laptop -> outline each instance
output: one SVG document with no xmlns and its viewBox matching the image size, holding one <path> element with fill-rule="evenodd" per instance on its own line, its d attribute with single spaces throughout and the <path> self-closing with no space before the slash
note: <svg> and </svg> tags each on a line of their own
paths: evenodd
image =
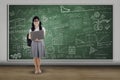
<svg viewBox="0 0 120 80">
<path fill-rule="evenodd" d="M 37 39 L 40 39 L 38 40 L 43 39 L 44 39 L 44 31 L 42 30 L 38 31 L 32 31 L 31 34 L 31 40 L 33 40 L 33 41 Z"/>
</svg>

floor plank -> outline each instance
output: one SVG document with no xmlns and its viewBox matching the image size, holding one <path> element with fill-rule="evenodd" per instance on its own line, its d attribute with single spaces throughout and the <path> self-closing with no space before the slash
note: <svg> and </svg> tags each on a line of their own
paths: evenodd
<svg viewBox="0 0 120 80">
<path fill-rule="evenodd" d="M 78 67 L 74 66 L 42 66 L 42 69 L 43 73 L 41 74 L 34 74 L 34 70 L 33 68 L 35 67 L 31 66 L 0 66 L 0 80 L 120 80 L 120 67 L 108 67 L 110 66 L 104 67 L 96 67 L 92 66 L 94 67 L 88 66 L 76 66 Z"/>
</svg>

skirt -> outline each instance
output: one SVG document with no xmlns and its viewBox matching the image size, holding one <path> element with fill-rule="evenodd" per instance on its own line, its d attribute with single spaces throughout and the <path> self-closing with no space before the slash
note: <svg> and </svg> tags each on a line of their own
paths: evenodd
<svg viewBox="0 0 120 80">
<path fill-rule="evenodd" d="M 45 49 L 44 40 L 40 40 L 42 41 L 32 41 L 31 48 L 31 50 L 33 58 L 40 58 L 45 57 Z"/>
</svg>

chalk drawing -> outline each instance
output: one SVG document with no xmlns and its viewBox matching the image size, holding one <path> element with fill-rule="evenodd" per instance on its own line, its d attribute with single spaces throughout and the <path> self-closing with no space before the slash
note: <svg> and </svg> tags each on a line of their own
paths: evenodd
<svg viewBox="0 0 120 80">
<path fill-rule="evenodd" d="M 68 54 L 76 54 L 76 47 L 74 46 L 69 46 L 68 49 Z"/>
<path fill-rule="evenodd" d="M 60 6 L 61 13 L 65 13 L 68 12 L 66 13 L 70 12 L 70 9 L 63 7 L 65 6 Z"/>
<path fill-rule="evenodd" d="M 107 24 L 105 27 L 106 31 L 107 30 L 111 27 L 110 24 Z"/>
<path fill-rule="evenodd" d="M 85 12 L 96 11 L 94 10 L 98 11 L 102 10 L 106 10 L 110 9 L 111 11 L 111 8 L 104 8 L 100 9 L 102 8 L 97 9 L 91 8 L 93 9 L 84 9 L 83 7 L 79 6 L 74 8 L 73 10 L 65 7 L 66 6 L 61 5 L 63 6 L 60 6 L 61 13 L 65 13 L 76 12 L 74 13 L 79 12 Z M 99 15 L 99 13 L 96 13 L 95 16 L 98 17 Z"/>
<path fill-rule="evenodd" d="M 59 16 L 57 15 L 53 15 L 55 16 L 48 17 L 48 19 L 52 19 L 53 20 L 57 18 Z"/>
<path fill-rule="evenodd" d="M 23 45 L 23 49 L 29 49 L 31 47 L 27 46 L 27 43 Z"/>
<path fill-rule="evenodd" d="M 22 57 L 21 53 L 16 53 L 9 56 L 13 59 L 20 59 Z"/>
<path fill-rule="evenodd" d="M 24 13 L 25 12 L 20 9 L 18 9 L 15 14 L 15 15 L 19 15 Z"/>
<path fill-rule="evenodd" d="M 97 42 L 97 46 L 100 48 L 110 47 L 112 45 L 112 41 L 107 41 L 109 42 Z"/>
<path fill-rule="evenodd" d="M 85 44 L 85 41 L 84 41 L 80 39 L 75 39 L 75 43 L 76 45 Z"/>
<path fill-rule="evenodd" d="M 99 42 L 103 42 L 105 38 L 109 37 L 109 35 L 104 35 L 100 37 L 97 37 L 96 35 L 96 41 Z"/>
<path fill-rule="evenodd" d="M 89 54 L 91 54 L 97 51 L 98 50 L 93 47 L 91 45 L 90 48 Z"/>
<path fill-rule="evenodd" d="M 24 26 L 25 22 L 25 19 L 23 18 L 16 18 L 18 19 L 13 19 L 9 21 L 10 22 L 8 23 L 13 25 L 9 27 L 13 27 L 11 28 L 16 29 L 22 28 L 17 26 L 23 26 L 24 28 L 25 24 Z"/>
<path fill-rule="evenodd" d="M 97 38 L 96 34 L 86 34 L 87 43 L 88 42 L 92 42 L 97 41 Z"/>
<path fill-rule="evenodd" d="M 32 23 L 32 20 L 34 16 L 35 15 L 31 16 L 28 20 L 28 22 Z"/>
<path fill-rule="evenodd" d="M 94 15 L 91 16 L 92 21 L 93 19 L 94 29 L 96 31 L 100 31 L 104 29 L 105 26 L 106 31 L 107 30 L 110 28 L 110 25 L 104 26 L 105 25 L 106 24 L 108 24 L 111 20 L 111 18 L 109 19 L 105 19 L 105 15 L 101 14 L 99 13 L 101 12 L 95 12 Z M 104 25 L 103 25 L 103 23 L 105 23 Z"/>
<path fill-rule="evenodd" d="M 94 15 L 95 18 L 99 18 L 100 17 L 100 13 L 99 12 L 95 12 Z"/>
<path fill-rule="evenodd" d="M 25 29 L 21 30 L 17 30 L 13 29 L 15 30 L 10 30 L 9 33 L 14 35 L 17 34 L 20 34 L 28 32 L 28 30 L 23 30 Z M 15 34 L 14 34 L 14 33 L 15 33 Z"/>
<path fill-rule="evenodd" d="M 42 17 L 42 21 L 45 22 L 49 21 L 48 20 L 48 18 L 47 17 L 43 15 Z"/>
</svg>

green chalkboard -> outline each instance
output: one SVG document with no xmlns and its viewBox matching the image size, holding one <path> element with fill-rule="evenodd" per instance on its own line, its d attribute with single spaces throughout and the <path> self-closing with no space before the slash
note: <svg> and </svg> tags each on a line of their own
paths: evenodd
<svg viewBox="0 0 120 80">
<path fill-rule="evenodd" d="M 31 27 L 32 18 L 35 16 L 39 16 L 42 23 L 42 26 L 45 27 L 46 31 L 45 41 L 46 55 L 43 59 L 112 59 L 113 57 L 113 6 L 111 5 L 9 5 L 8 8 L 8 56 L 9 54 L 8 59 L 32 59 L 31 52 L 31 48 L 27 46 L 27 42 L 26 37 L 28 32 Z"/>
</svg>

